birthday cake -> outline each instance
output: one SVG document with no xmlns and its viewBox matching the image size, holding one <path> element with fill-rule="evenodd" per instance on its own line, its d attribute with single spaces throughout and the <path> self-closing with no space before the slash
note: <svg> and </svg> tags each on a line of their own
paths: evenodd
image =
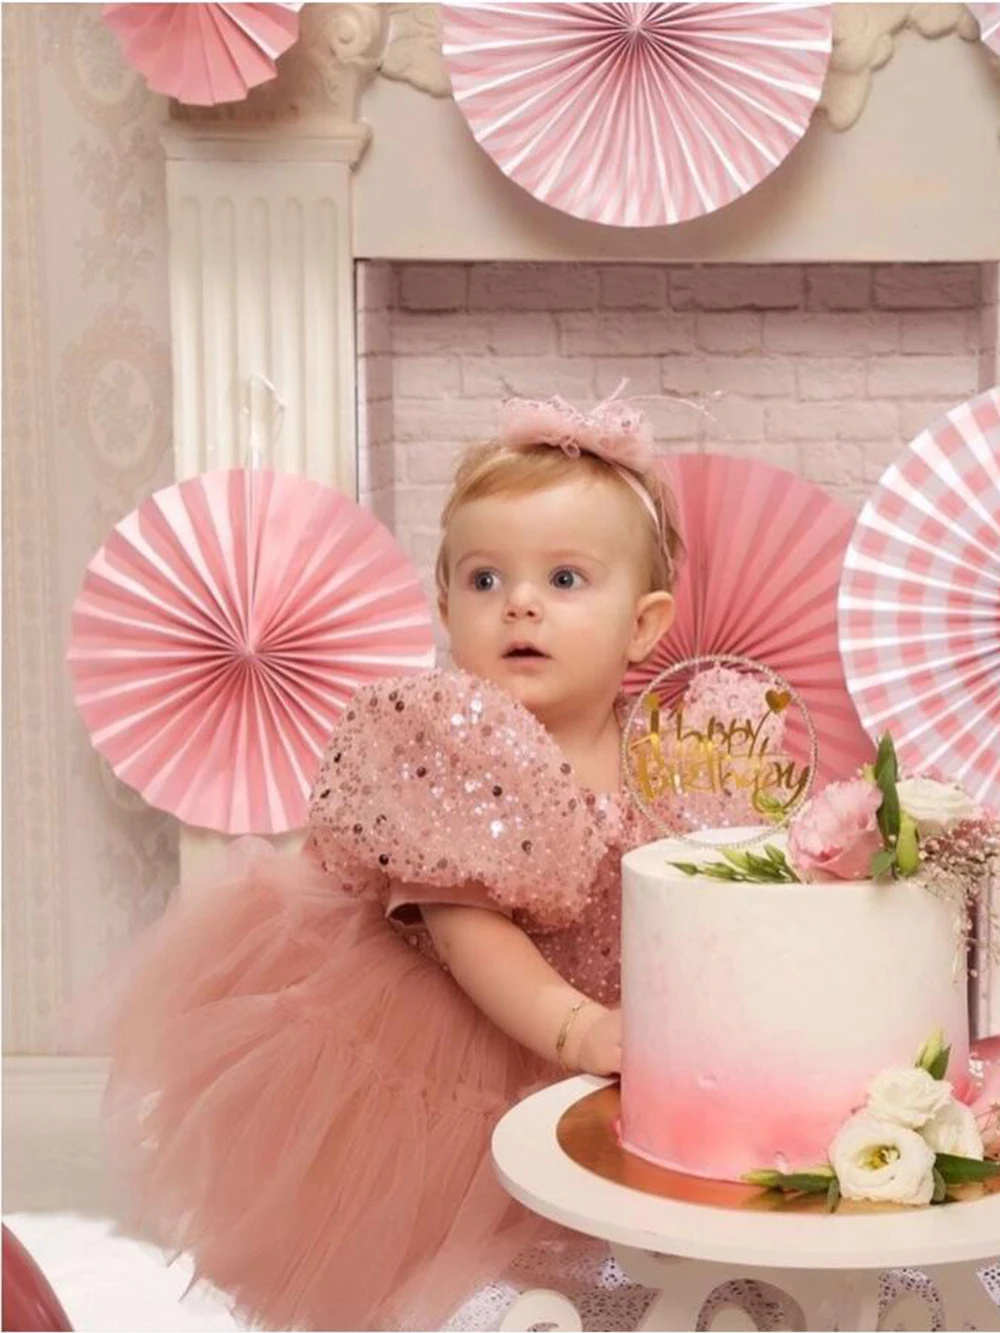
<svg viewBox="0 0 1000 1333">
<path fill-rule="evenodd" d="M 675 863 L 728 864 L 722 853 L 683 841 L 661 840 L 626 854 L 623 864 L 621 1131 L 624 1147 L 658 1164 L 699 1176 L 735 1180 L 762 1168 L 801 1173 L 824 1161 L 839 1129 L 864 1102 L 869 1084 L 882 1069 L 913 1064 L 915 1054 L 934 1029 L 943 1030 L 956 1097 L 965 1097 L 968 1062 L 967 985 L 959 905 L 902 880 L 855 879 L 816 883 L 727 881 L 675 869 Z M 784 851 L 787 843 L 777 836 L 768 842 Z"/>
<path fill-rule="evenodd" d="M 843 1198 L 907 1205 L 941 1202 L 969 1184 L 1000 1183 L 1000 1132 L 1000 1071 L 970 1073 L 966 958 L 977 918 L 987 952 L 995 952 L 998 928 L 987 890 L 1000 864 L 1000 823 L 976 807 L 958 786 L 923 777 L 900 780 L 891 738 L 883 737 L 876 762 L 850 781 L 831 784 L 794 815 L 785 834 L 729 827 L 645 845 L 623 858 L 621 1143 L 625 1150 L 674 1171 L 721 1180 L 740 1180 L 781 1193 L 824 1193 L 831 1209 Z"/>
<path fill-rule="evenodd" d="M 697 673 L 669 711 L 657 692 L 678 669 L 670 667 L 634 704 L 625 732 L 626 778 L 633 796 L 655 820 L 662 807 L 685 832 L 635 849 L 622 858 L 622 1045 L 620 1139 L 623 1149 L 662 1167 L 710 1179 L 744 1181 L 782 1192 L 825 1192 L 832 1207 L 843 1197 L 909 1204 L 940 1202 L 952 1186 L 996 1177 L 1000 1166 L 983 1159 L 1000 1151 L 1000 1088 L 970 1074 L 967 958 L 972 937 L 994 953 L 1000 933 L 989 902 L 989 882 L 1000 867 L 1000 825 L 955 784 L 920 775 L 902 778 L 891 736 L 882 737 L 873 763 L 806 800 L 816 766 L 816 738 L 806 711 L 786 681 L 761 684 L 759 665 L 719 658 L 709 671 Z"/>
</svg>

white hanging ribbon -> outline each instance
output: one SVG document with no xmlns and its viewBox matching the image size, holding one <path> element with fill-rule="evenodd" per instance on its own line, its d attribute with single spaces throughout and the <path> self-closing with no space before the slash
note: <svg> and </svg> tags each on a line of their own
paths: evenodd
<svg viewBox="0 0 1000 1333">
<path fill-rule="evenodd" d="M 245 402 L 240 412 L 247 419 L 247 442 L 245 450 L 245 465 L 251 473 L 273 465 L 273 449 L 283 425 L 285 410 L 285 403 L 272 381 L 260 372 L 252 372 L 245 381 Z M 266 400 L 266 408 L 261 408 L 258 384 L 269 396 Z"/>
</svg>

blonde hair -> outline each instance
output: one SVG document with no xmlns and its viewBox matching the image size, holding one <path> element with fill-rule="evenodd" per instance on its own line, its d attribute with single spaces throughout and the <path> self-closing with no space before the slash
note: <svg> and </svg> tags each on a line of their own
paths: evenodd
<svg viewBox="0 0 1000 1333">
<path fill-rule="evenodd" d="M 644 530 L 648 533 L 649 591 L 672 591 L 683 547 L 675 515 L 674 497 L 665 477 L 655 471 L 637 471 L 633 474 L 646 489 L 657 512 L 657 526 L 645 506 L 615 467 L 594 454 L 583 452 L 572 458 L 559 448 L 544 444 L 512 449 L 497 440 L 471 447 L 461 458 L 441 518 L 442 535 L 435 571 L 439 602 L 446 602 L 449 584 L 448 527 L 456 511 L 467 502 L 495 495 L 523 495 L 555 486 L 567 480 L 580 477 L 611 482 L 628 495 L 643 517 Z"/>
</svg>

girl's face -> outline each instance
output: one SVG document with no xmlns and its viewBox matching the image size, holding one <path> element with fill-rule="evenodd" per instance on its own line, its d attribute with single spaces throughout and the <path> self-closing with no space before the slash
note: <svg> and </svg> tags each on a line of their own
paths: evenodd
<svg viewBox="0 0 1000 1333">
<path fill-rule="evenodd" d="M 471 500 L 457 508 L 449 526 L 449 585 L 442 616 L 449 632 L 453 659 L 458 666 L 504 687 L 541 719 L 555 721 L 577 710 L 606 707 L 613 699 L 629 664 L 643 659 L 672 622 L 673 598 L 666 592 L 648 593 L 647 534 L 631 497 L 613 482 L 580 478 L 525 495 L 498 495 Z"/>
</svg>

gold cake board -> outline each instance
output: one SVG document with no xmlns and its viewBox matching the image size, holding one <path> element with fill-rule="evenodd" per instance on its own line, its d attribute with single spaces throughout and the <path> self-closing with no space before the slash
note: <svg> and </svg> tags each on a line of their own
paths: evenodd
<svg viewBox="0 0 1000 1333">
<path fill-rule="evenodd" d="M 584 1096 L 565 1111 L 557 1124 L 557 1140 L 564 1153 L 578 1165 L 604 1179 L 643 1193 L 679 1202 L 729 1210 L 827 1215 L 825 1195 L 786 1195 L 743 1183 L 702 1178 L 656 1165 L 626 1150 L 620 1143 L 615 1129 L 620 1113 L 620 1086 L 614 1083 Z M 867 1214 L 884 1212 L 913 1211 L 905 1205 L 841 1200 L 837 1214 Z M 986 1183 L 963 1186 L 949 1192 L 948 1204 L 982 1197 L 986 1193 L 1000 1192 L 1000 1176 Z"/>
</svg>

